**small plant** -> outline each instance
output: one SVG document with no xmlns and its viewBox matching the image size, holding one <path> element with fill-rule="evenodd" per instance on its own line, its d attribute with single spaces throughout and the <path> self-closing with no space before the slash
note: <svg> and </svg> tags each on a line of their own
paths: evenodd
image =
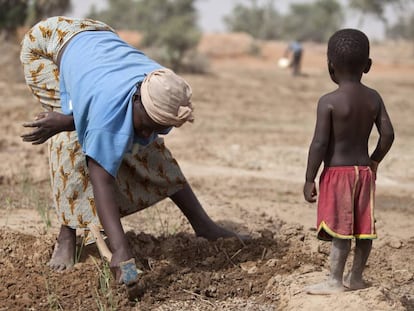
<svg viewBox="0 0 414 311">
<path fill-rule="evenodd" d="M 38 197 L 38 193 L 36 193 L 37 198 L 36 201 L 36 209 L 38 212 L 42 220 L 45 227 L 46 232 L 47 231 L 50 229 L 51 225 L 51 221 L 49 211 L 49 209 L 47 205 L 43 200 Z"/>
<path fill-rule="evenodd" d="M 51 290 L 50 285 L 48 279 L 46 281 L 47 299 L 49 310 L 64 310 L 62 306 L 59 301 L 59 296 Z"/>
<path fill-rule="evenodd" d="M 27 171 L 28 170 L 24 170 L 21 174 L 22 174 L 22 180 L 21 185 L 22 189 L 22 193 L 27 194 L 27 195 L 32 193 L 32 182 Z"/>
<path fill-rule="evenodd" d="M 14 207 L 13 206 L 12 201 L 10 197 L 6 197 L 5 200 L 5 204 L 7 213 L 6 214 L 6 218 L 4 222 L 4 226 L 7 227 L 8 221 L 11 214 L 10 210 Z"/>
<path fill-rule="evenodd" d="M 51 220 L 49 212 L 49 207 L 45 198 L 43 198 L 37 187 L 33 183 L 32 179 L 27 171 L 22 171 L 22 184 L 21 182 L 22 189 L 22 193 L 23 195 L 21 199 L 21 206 L 32 206 L 33 203 L 40 216 L 45 227 L 46 233 L 50 229 L 51 225 Z"/>
<path fill-rule="evenodd" d="M 146 220 L 145 221 L 146 224 L 151 224 L 150 228 L 155 235 L 167 236 L 169 234 L 169 230 L 168 217 L 165 221 L 163 218 L 158 205 L 156 205 L 144 211 L 143 210 L 142 214 L 145 215 Z"/>
<path fill-rule="evenodd" d="M 155 210 L 157 214 L 161 228 L 161 233 L 164 237 L 165 236 L 169 235 L 169 224 L 168 219 L 166 219 L 163 221 L 162 217 L 163 218 L 161 214 L 158 206 L 155 206 Z"/>
<path fill-rule="evenodd" d="M 50 310 L 64 310 L 62 306 L 59 301 L 59 297 L 54 293 L 50 293 L 52 294 L 48 294 L 47 301 L 48 301 L 49 309 Z"/>
<path fill-rule="evenodd" d="M 155 236 L 161 236 L 165 237 L 173 235 L 184 230 L 182 228 L 188 226 L 188 221 L 183 214 L 178 213 L 173 207 L 174 207 L 173 203 L 167 201 L 165 202 L 161 202 L 139 213 L 146 219 L 142 222 L 146 225 L 142 230 L 146 232 Z"/>
<path fill-rule="evenodd" d="M 104 261 L 102 269 L 99 265 L 93 257 L 92 259 L 99 273 L 98 286 L 95 290 L 97 297 L 95 298 L 98 310 L 102 311 L 113 310 L 117 310 L 115 297 L 110 284 L 111 282 L 112 276 L 108 262 Z"/>
<path fill-rule="evenodd" d="M 80 245 L 78 246 L 77 244 L 75 251 L 75 264 L 79 262 L 82 254 L 83 248 L 85 245 L 86 240 L 86 236 L 84 234 L 81 239 Z"/>
</svg>

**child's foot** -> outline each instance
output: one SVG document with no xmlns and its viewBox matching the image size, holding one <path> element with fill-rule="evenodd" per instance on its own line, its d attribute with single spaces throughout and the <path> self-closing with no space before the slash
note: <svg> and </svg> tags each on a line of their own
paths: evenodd
<svg viewBox="0 0 414 311">
<path fill-rule="evenodd" d="M 304 291 L 308 294 L 321 295 L 328 295 L 342 292 L 346 291 L 346 289 L 342 284 L 342 283 L 335 280 L 327 280 L 327 281 L 307 287 Z"/>
<path fill-rule="evenodd" d="M 74 263 L 75 254 L 76 246 L 76 230 L 70 228 L 66 226 L 62 226 L 54 248 L 54 250 L 48 265 L 52 269 L 58 271 L 62 271 L 73 267 Z"/>
<path fill-rule="evenodd" d="M 348 274 L 344 279 L 343 284 L 347 289 L 352 290 L 357 290 L 366 288 L 370 285 L 362 279 L 363 278 L 357 279 L 353 278 L 352 279 L 350 274 Z"/>
</svg>

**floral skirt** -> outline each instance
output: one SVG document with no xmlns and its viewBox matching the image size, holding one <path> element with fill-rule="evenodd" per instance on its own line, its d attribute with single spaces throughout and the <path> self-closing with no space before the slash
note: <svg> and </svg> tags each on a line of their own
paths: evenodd
<svg viewBox="0 0 414 311">
<path fill-rule="evenodd" d="M 58 16 L 41 21 L 27 32 L 22 42 L 20 57 L 23 67 L 26 83 L 43 108 L 48 111 L 61 111 L 59 91 L 59 69 L 56 63 L 59 52 L 65 44 L 75 35 L 83 31 L 114 31 L 111 27 L 101 22 L 88 19 L 77 19 Z M 146 146 L 134 145 L 131 152 L 126 154 L 117 175 L 117 201 L 122 216 L 128 215 L 150 206 L 182 189 L 186 182 L 180 168 L 161 138 L 157 138 L 154 142 Z M 87 228 L 89 224 L 100 225 L 95 206 L 91 182 L 90 182 L 85 158 L 75 132 L 61 132 L 50 138 L 48 144 L 50 175 L 54 202 L 58 218 L 62 224 L 74 228 Z"/>
</svg>

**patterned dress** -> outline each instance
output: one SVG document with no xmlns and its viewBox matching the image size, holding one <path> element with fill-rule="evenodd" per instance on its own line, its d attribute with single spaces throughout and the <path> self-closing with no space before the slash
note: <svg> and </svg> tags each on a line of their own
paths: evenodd
<svg viewBox="0 0 414 311">
<path fill-rule="evenodd" d="M 46 111 L 61 111 L 59 87 L 59 69 L 56 64 L 59 53 L 63 46 L 74 36 L 83 31 L 114 31 L 111 27 L 101 22 L 89 19 L 78 19 L 59 16 L 41 21 L 29 30 L 22 41 L 20 58 L 23 66 L 26 83 Z M 131 153 L 126 154 L 117 175 L 117 200 L 122 216 L 128 215 L 150 206 L 182 189 L 186 182 L 177 162 L 166 147 L 162 138 L 158 137 L 155 141 L 146 146 L 135 144 Z M 50 174 L 54 202 L 58 218 L 62 224 L 74 228 L 87 228 L 89 224 L 100 225 L 95 206 L 92 188 L 85 159 L 75 131 L 61 133 L 50 138 L 48 143 Z"/>
</svg>

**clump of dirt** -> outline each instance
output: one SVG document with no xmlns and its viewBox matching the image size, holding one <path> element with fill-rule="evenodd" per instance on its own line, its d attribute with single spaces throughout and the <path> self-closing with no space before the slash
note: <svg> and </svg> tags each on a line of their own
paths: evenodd
<svg viewBox="0 0 414 311">
<path fill-rule="evenodd" d="M 146 292 L 138 304 L 142 308 L 150 310 L 157 303 L 170 300 L 184 301 L 191 297 L 195 299 L 212 299 L 220 301 L 237 298 L 247 299 L 252 296 L 261 296 L 271 276 L 277 274 L 284 275 L 301 266 L 303 262 L 311 263 L 320 266 L 324 261 L 321 256 L 312 257 L 300 248 L 292 247 L 291 241 L 266 231 L 261 237 L 243 242 L 237 239 L 225 239 L 212 242 L 183 233 L 166 237 L 156 237 L 142 233 L 127 232 L 127 235 L 134 254 L 144 271 L 143 280 L 146 285 Z M 94 245 L 84 247 L 80 260 L 71 271 L 60 273 L 51 271 L 47 266 L 53 248 L 54 240 L 51 235 L 34 236 L 12 231 L 0 230 L 2 238 L 0 242 L 0 282 L 4 287 L 0 294 L 1 305 L 12 310 L 31 308 L 44 310 L 57 305 L 64 309 L 91 310 L 97 308 L 97 301 L 107 305 L 114 304 L 123 310 L 136 304 L 128 301 L 125 290 L 112 282 L 112 293 L 103 298 L 100 286 L 103 264 Z"/>
<path fill-rule="evenodd" d="M 72 270 L 61 273 L 51 271 L 46 265 L 52 252 L 54 241 L 51 235 L 36 236 L 0 229 L 0 283 L 4 288 L 0 293 L 0 307 L 4 310 L 19 310 L 26 309 L 47 310 L 55 308 L 66 310 L 94 310 L 100 306 L 115 307 L 121 310 L 152 310 L 160 305 L 174 303 L 177 307 L 166 310 L 178 310 L 193 300 L 206 306 L 203 310 L 213 310 L 219 306 L 224 310 L 240 310 L 231 306 L 236 301 L 253 301 L 258 305 L 271 305 L 273 310 L 286 305 L 286 293 L 295 288 L 294 279 L 299 279 L 308 274 L 321 272 L 327 265 L 326 248 L 320 247 L 316 250 L 312 250 L 310 235 L 297 226 L 284 225 L 278 234 L 268 231 L 263 231 L 260 237 L 242 242 L 237 239 L 225 239 L 212 242 L 183 233 L 165 237 L 157 237 L 142 233 L 127 232 L 127 236 L 134 254 L 144 272 L 142 280 L 146 286 L 146 292 L 139 302 L 129 302 L 124 288 L 111 282 L 109 288 L 105 288 L 105 266 L 93 244 L 84 247 L 79 261 Z M 367 273 L 374 283 L 383 283 L 384 301 L 413 307 L 412 288 L 413 275 L 402 266 L 409 264 L 400 261 L 401 257 L 411 258 L 414 250 L 414 241 L 410 241 L 396 249 L 386 244 L 381 251 L 375 251 Z M 252 304 L 248 310 L 256 310 Z"/>
</svg>

